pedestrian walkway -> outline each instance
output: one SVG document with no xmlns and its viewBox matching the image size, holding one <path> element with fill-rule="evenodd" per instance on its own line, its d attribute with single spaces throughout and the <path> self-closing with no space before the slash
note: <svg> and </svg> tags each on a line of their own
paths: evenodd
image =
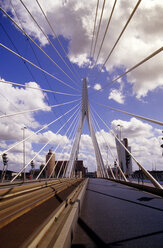
<svg viewBox="0 0 163 248">
<path fill-rule="evenodd" d="M 132 188 L 112 181 L 101 179 L 90 179 L 87 188 L 85 198 L 73 240 L 72 245 L 73 248 L 78 247 L 86 247 L 90 248 L 95 247 L 122 247 L 157 248 L 163 248 L 163 200 L 161 197 Z"/>
</svg>

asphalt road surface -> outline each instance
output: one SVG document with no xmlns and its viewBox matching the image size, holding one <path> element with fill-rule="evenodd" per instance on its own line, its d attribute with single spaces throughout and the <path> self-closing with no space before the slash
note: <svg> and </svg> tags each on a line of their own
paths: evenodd
<svg viewBox="0 0 163 248">
<path fill-rule="evenodd" d="M 163 198 L 123 185 L 110 181 L 102 179 L 90 179 L 87 189 L 83 205 L 73 240 L 72 245 L 73 248 L 78 247 L 89 247 L 87 248 L 98 247 L 102 248 L 106 247 L 110 248 L 114 247 L 141 248 L 163 248 Z"/>
</svg>

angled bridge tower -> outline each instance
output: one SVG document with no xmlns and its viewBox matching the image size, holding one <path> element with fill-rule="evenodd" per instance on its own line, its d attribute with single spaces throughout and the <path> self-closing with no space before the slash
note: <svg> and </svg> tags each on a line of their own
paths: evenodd
<svg viewBox="0 0 163 248">
<path fill-rule="evenodd" d="M 106 174 L 104 165 L 100 150 L 98 145 L 94 130 L 92 124 L 90 113 L 88 96 L 87 83 L 85 78 L 84 77 L 83 82 L 82 99 L 81 110 L 80 121 L 72 149 L 71 151 L 70 158 L 67 168 L 65 176 L 68 177 L 72 177 L 73 175 L 75 165 L 75 161 L 77 160 L 79 149 L 79 145 L 82 131 L 85 118 L 86 117 L 89 129 L 93 144 L 96 158 L 97 166 L 97 177 L 106 177 Z"/>
</svg>

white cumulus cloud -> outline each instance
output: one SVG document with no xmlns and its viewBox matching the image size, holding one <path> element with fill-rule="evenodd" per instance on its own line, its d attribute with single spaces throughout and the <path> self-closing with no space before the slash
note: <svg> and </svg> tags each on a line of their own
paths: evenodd
<svg viewBox="0 0 163 248">
<path fill-rule="evenodd" d="M 103 87 L 100 86 L 102 85 L 98 83 L 96 84 L 95 84 L 93 88 L 95 89 L 93 90 L 99 90 Z"/>
<path fill-rule="evenodd" d="M 108 98 L 109 99 L 111 99 L 121 104 L 124 104 L 124 100 L 125 98 L 121 91 L 116 89 L 112 89 L 114 90 L 111 90 L 109 95 Z"/>
<path fill-rule="evenodd" d="M 142 0 L 136 12 L 130 22 L 106 65 L 106 70 L 110 72 L 114 72 L 119 68 L 124 68 L 124 72 L 128 68 L 130 68 L 162 46 L 163 24 L 162 12 L 163 10 L 163 2 L 159 0 Z M 68 50 L 68 55 L 71 61 L 82 67 L 89 65 L 89 57 L 95 13 L 97 1 L 95 0 L 89 1 L 83 0 L 79 2 L 75 0 L 67 1 L 62 1 L 58 0 L 52 1 L 47 1 L 39 0 L 40 3 L 46 15 L 53 27 L 57 35 L 61 35 L 69 41 Z M 127 75 L 127 81 L 133 85 L 133 93 L 139 98 L 146 96 L 148 93 L 163 85 L 162 79 L 163 73 L 162 67 L 163 65 L 163 57 L 161 53 L 156 56 L 138 68 Z M 138 0 L 130 1 L 122 0 L 117 2 L 110 24 L 106 38 L 102 48 L 97 66 L 103 63 L 116 41 L 132 11 Z M 49 43 L 37 26 L 33 21 L 23 6 L 20 1 L 16 0 L 11 2 L 13 4 L 26 32 L 36 39 L 38 39 L 43 47 Z M 49 26 L 35 1 L 27 0 L 24 2 L 27 7 L 46 34 L 54 36 Z M 99 37 L 103 37 L 108 20 L 114 1 L 113 0 L 106 2 Z M 15 21 L 19 23 L 19 22 L 9 0 L 1 1 L 2 7 L 6 10 L 11 12 Z M 98 38 L 95 53 L 95 58 L 100 47 L 101 39 Z M 97 18 L 97 23 L 98 25 L 102 3 L 99 4 L 99 12 Z"/>
<path fill-rule="evenodd" d="M 30 110 L 39 108 L 43 108 L 42 112 L 43 111 L 49 111 L 51 110 L 45 101 L 45 96 L 42 92 L 42 91 L 33 90 L 29 88 L 25 88 L 13 87 L 14 86 L 8 84 L 0 83 L 1 104 L 0 107 L 1 115 L 14 113 L 21 112 L 26 110 Z M 35 116 L 37 112 L 30 112 L 23 114 L 16 115 L 11 117 L 5 117 L 1 118 L 0 129 L 0 135 L 3 140 L 18 140 L 23 137 L 22 136 L 22 132 L 21 128 L 25 126 L 31 128 L 36 128 L 40 127 L 40 123 L 36 121 Z M 30 82 L 25 84 L 28 86 L 39 87 L 35 82 Z M 31 99 L 35 99 L 32 102 Z"/>
</svg>

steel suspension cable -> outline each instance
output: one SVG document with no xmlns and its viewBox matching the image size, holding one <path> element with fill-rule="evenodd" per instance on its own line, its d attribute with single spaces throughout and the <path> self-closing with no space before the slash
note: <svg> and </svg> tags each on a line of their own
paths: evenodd
<svg viewBox="0 0 163 248">
<path fill-rule="evenodd" d="M 20 55 L 20 53 L 13 41 L 12 39 L 6 30 L 1 23 L 1 26 L 6 35 L 15 49 L 18 54 Z M 37 82 L 37 81 L 34 76 L 31 70 L 26 62 L 22 60 L 27 69 L 33 80 L 33 81 Z M 40 67 L 41 67 L 40 63 L 36 55 L 35 51 L 34 51 L 32 46 L 28 38 L 27 39 L 33 52 Z M 10 4 L 11 4 L 14 11 L 17 17 L 17 18 L 19 21 L 21 25 L 22 28 L 22 24 L 17 15 L 13 5 L 12 4 L 11 0 L 10 0 Z M 45 96 L 46 100 L 47 98 L 48 105 L 50 105 L 49 101 L 46 95 Z M 44 76 L 46 75 L 42 72 Z M 45 79 L 47 80 L 46 76 Z M 54 95 L 53 96 L 55 99 Z M 55 117 L 55 112 L 54 115 Z"/>
<path fill-rule="evenodd" d="M 68 150 L 69 152 L 67 153 L 71 153 L 72 146 L 74 141 L 76 132 L 77 132 L 77 128 L 79 124 L 80 117 L 80 113 L 78 117 L 79 118 L 77 118 L 75 123 L 74 128 L 75 129 L 71 130 L 71 136 L 72 136 L 70 144 L 70 148 Z M 69 160 L 67 160 L 64 170 L 62 176 L 62 178 L 66 176 L 65 175 L 68 165 Z"/>
<path fill-rule="evenodd" d="M 116 158 L 113 152 L 112 151 L 110 146 L 109 143 L 108 143 L 102 133 L 102 136 L 109 149 L 111 155 L 113 159 L 113 161 L 116 161 Z M 126 181 L 127 182 L 128 181 L 125 175 L 120 166 L 120 165 L 119 161 L 118 164 L 117 163 L 118 167 L 118 168 L 120 172 L 120 173 L 122 176 L 125 182 Z M 93 112 L 92 113 L 94 117 L 95 121 L 95 122 L 98 127 L 98 128 L 100 132 L 100 127 L 97 121 L 97 120 L 94 115 Z M 114 179 L 115 179 L 115 176 L 113 172 L 111 167 L 109 166 L 111 173 Z"/>
<path fill-rule="evenodd" d="M 22 59 L 30 64 L 41 71 L 45 73 L 51 77 L 55 79 L 61 83 L 72 89 L 76 91 L 78 91 L 77 89 L 70 85 L 66 83 L 60 79 L 51 74 L 45 70 L 41 68 L 27 59 L 23 57 L 17 53 L 7 47 L 1 43 L 0 42 L 0 46 L 12 53 L 18 57 Z"/>
<path fill-rule="evenodd" d="M 91 117 L 94 128 L 95 129 L 96 137 L 97 139 L 97 132 L 100 132 L 101 130 L 98 123 L 92 110 L 92 107 L 90 106 L 91 107 L 90 110 Z M 103 134 L 101 133 L 103 139 L 105 144 L 107 145 L 107 142 Z M 101 147 L 102 149 L 102 146 Z"/>
<path fill-rule="evenodd" d="M 110 52 L 102 66 L 99 72 L 100 74 L 106 64 L 113 51 L 115 48 L 121 37 L 128 25 L 137 9 L 139 5 L 142 0 L 138 0 L 138 1 L 131 14 L 125 25 L 118 38 Z"/>
<path fill-rule="evenodd" d="M 58 163 L 58 160 L 54 167 L 49 177 L 49 180 L 52 176 L 52 174 L 53 174 L 56 167 Z M 77 118 L 77 116 L 76 116 L 73 121 L 69 127 L 67 131 L 68 132 L 74 122 Z M 76 124 L 74 124 L 74 126 L 71 131 L 68 139 L 69 139 L 72 132 L 73 131 Z M 63 148 L 61 152 L 62 153 L 63 152 Z M 79 107 L 78 111 L 80 109 Z M 58 147 L 57 148 L 58 150 Z M 62 162 L 62 164 L 63 164 L 63 163 Z M 61 166 L 62 168 L 62 165 Z M 58 178 L 58 177 L 57 176 L 57 178 Z"/>
<path fill-rule="evenodd" d="M 78 120 L 80 116 L 79 114 L 77 119 L 76 117 L 76 120 L 73 128 L 70 133 L 69 138 L 70 140 L 72 135 L 72 139 L 73 137 L 73 131 L 75 136 L 75 129 L 77 126 Z M 64 164 L 64 161 L 66 160 L 63 160 L 62 164 L 59 171 L 58 170 L 57 179 L 59 177 Z M 65 167 L 67 166 L 68 162 L 67 160 Z M 64 174 L 64 171 L 63 172 Z M 63 177 L 63 174 L 62 175 Z"/>
<path fill-rule="evenodd" d="M 79 117 L 79 112 L 77 117 L 77 114 L 76 117 L 74 119 L 73 124 L 74 124 L 73 128 L 72 128 L 70 133 L 68 137 L 68 139 L 71 139 L 72 134 L 75 129 L 76 125 L 77 125 L 77 121 Z M 64 159 L 61 165 L 57 175 L 55 176 L 58 178 L 62 169 L 64 164 Z M 67 146 L 66 143 L 61 152 L 62 155 L 64 151 L 66 146 Z M 59 159 L 56 164 L 56 167 L 57 165 L 59 161 Z M 51 176 L 50 174 L 49 179 Z M 65 155 L 64 156 L 65 158 Z"/>
<path fill-rule="evenodd" d="M 39 66 L 39 67 L 43 67 L 42 66 L 39 59 L 38 58 L 36 53 L 30 41 L 31 41 L 27 36 L 27 40 L 34 55 Z M 23 31 L 26 31 L 23 29 L 23 25 L 17 13 L 15 8 L 12 3 L 11 0 L 10 1 L 10 3 L 13 9 L 18 20 Z M 49 81 L 46 74 L 42 72 L 43 75 L 51 91 L 52 90 L 53 90 Z M 53 95 L 54 100 L 58 103 L 57 100 L 57 98 Z M 50 105 L 49 101 L 46 95 L 45 96 L 46 98 L 49 105 Z"/>
<path fill-rule="evenodd" d="M 146 120 L 146 121 L 161 125 L 163 125 L 163 122 L 155 120 L 149 118 L 134 114 L 124 111 L 119 109 L 113 108 L 109 106 L 99 103 L 98 104 L 95 100 L 94 102 L 98 105 L 103 106 L 109 109 L 119 112 L 126 114 L 131 116 L 136 117 L 140 119 Z"/>
<path fill-rule="evenodd" d="M 38 180 L 40 176 L 47 166 L 53 155 L 53 153 L 46 162 L 42 169 L 36 178 L 36 180 Z M 64 135 L 65 136 L 68 132 L 72 125 L 74 121 L 75 120 L 73 120 L 69 127 L 66 131 Z M 55 153 L 60 146 L 60 142 L 55 149 L 54 151 Z M 72 117 L 77 113 L 75 112 L 79 111 L 79 107 L 73 114 L 70 119 L 72 119 Z M 55 169 L 56 165 L 56 163 L 52 171 L 51 175 L 52 175 Z M 49 178 L 51 177 L 50 175 Z"/>
<path fill-rule="evenodd" d="M 95 43 L 93 51 L 93 53 L 92 57 L 94 58 L 94 56 L 96 48 L 98 38 L 101 25 L 102 17 L 103 17 L 103 13 L 105 5 L 106 0 L 103 0 L 103 4 L 101 14 L 99 23 L 97 32 L 96 37 Z"/>
<path fill-rule="evenodd" d="M 19 110 L 16 105 L 11 102 L 7 97 L 0 92 L 0 95 L 9 103 L 18 111 L 19 111 Z"/>
<path fill-rule="evenodd" d="M 48 127 L 60 119 L 64 116 L 71 112 L 72 111 L 78 106 L 79 106 L 80 103 L 76 105 L 68 111 L 62 115 L 58 117 L 58 118 L 47 124 L 42 127 L 42 128 L 35 132 L 30 135 L 24 139 L 16 143 L 9 148 L 2 152 L 0 155 L 1 156 L 5 153 L 6 153 L 18 145 L 24 142 L 25 141 L 29 140 L 29 139 L 35 135 Z"/>
<path fill-rule="evenodd" d="M 72 73 L 75 77 L 77 79 L 78 79 L 80 83 L 81 81 L 79 79 L 81 78 L 77 77 L 77 72 L 75 68 L 71 62 L 66 51 L 65 50 L 58 36 L 54 30 L 54 29 L 51 24 L 41 5 L 38 0 L 36 0 L 37 3 L 42 13 L 50 27 L 53 33 L 61 47 L 69 61 L 73 69 L 76 74 L 76 75 L 72 72 L 74 71 L 71 71 Z M 78 86 L 77 83 L 76 85 Z"/>
<path fill-rule="evenodd" d="M 6 12 L 0 7 L 0 10 L 10 19 L 19 30 L 21 30 L 21 32 L 23 32 L 26 36 L 27 37 L 37 46 L 38 49 L 39 47 L 40 51 L 42 51 L 53 64 L 55 64 L 55 66 L 56 66 L 65 74 L 66 74 L 63 70 L 50 56 L 36 43 L 24 30 L 24 29 L 19 26 Z M 72 80 L 71 77 L 70 79 Z"/>
<path fill-rule="evenodd" d="M 50 40 L 49 38 L 44 31 L 40 26 L 31 13 L 22 0 L 20 0 L 20 1 L 31 17 L 32 19 L 41 31 L 48 41 L 58 55 L 66 66 L 71 72 L 72 73 L 73 73 L 71 69 L 67 64 L 61 55 L 53 44 Z M 74 80 L 66 74 L 72 81 L 76 84 Z"/>
<path fill-rule="evenodd" d="M 48 142 L 38 151 L 40 152 L 37 152 L 31 160 L 20 170 L 17 174 L 10 182 L 12 182 L 24 171 L 27 167 L 40 153 L 52 140 L 52 139 L 49 140 L 48 138 Z M 56 133 L 57 134 L 62 130 L 72 117 L 74 114 L 73 112 L 73 114 L 61 127 L 61 129 L 60 127 Z"/>
<path fill-rule="evenodd" d="M 116 81 L 124 76 L 138 67 L 149 60 L 150 59 L 158 54 L 163 51 L 163 47 L 159 48 L 159 49 L 155 51 L 144 59 L 138 63 L 134 66 L 132 67 L 124 73 L 120 75 L 110 82 L 104 86 L 99 90 L 96 92 L 90 95 L 93 95 L 105 88 L 112 84 L 112 83 L 116 82 Z"/>
<path fill-rule="evenodd" d="M 1 25 L 8 38 L 17 52 L 19 54 L 20 54 L 17 48 L 9 35 L 5 29 L 1 23 Z M 27 36 L 27 40 L 33 52 L 39 66 L 41 67 L 40 61 L 38 59 L 38 57 L 37 57 L 33 47 L 32 46 L 28 37 Z M 37 81 L 34 76 L 31 70 L 28 66 L 28 64 L 24 61 L 22 60 L 28 71 L 32 77 L 33 81 L 37 82 Z M 23 29 L 23 26 L 19 18 L 13 5 L 12 4 L 11 0 L 10 1 L 10 3 L 13 9 L 20 24 L 22 29 Z M 45 79 L 49 86 L 51 90 L 52 90 L 51 86 L 47 78 L 45 73 L 43 71 L 42 73 L 45 78 Z M 49 100 L 46 94 L 45 97 L 48 103 L 48 105 L 50 105 Z M 55 96 L 53 95 L 54 100 L 57 102 L 57 100 Z M 57 114 L 53 113 L 55 117 L 55 115 Z M 53 109 L 52 110 L 53 112 Z"/>
<path fill-rule="evenodd" d="M 157 188 L 163 189 L 163 188 L 157 180 L 142 166 L 135 157 L 125 146 L 120 140 L 106 123 L 99 115 L 94 109 L 94 111 L 95 113 L 105 126 L 111 133 L 114 137 L 121 145 L 128 153 L 136 163 L 139 167 L 149 179 L 153 185 Z"/>
<path fill-rule="evenodd" d="M 97 0 L 96 10 L 95 15 L 94 25 L 93 29 L 93 33 L 91 43 L 90 54 L 90 58 L 92 54 L 93 43 L 95 34 L 95 30 L 96 26 L 97 16 L 99 4 L 99 0 Z"/>
<path fill-rule="evenodd" d="M 100 53 L 101 52 L 104 41 L 109 27 L 113 13 L 116 5 L 117 0 L 115 0 L 111 11 L 110 17 L 109 17 L 107 25 L 105 31 L 102 41 L 100 47 L 98 54 L 96 59 L 95 64 L 93 68 L 96 66 Z"/>
<path fill-rule="evenodd" d="M 12 44 L 18 54 L 20 55 L 20 53 L 13 41 L 12 39 L 6 30 L 5 27 L 3 27 L 2 23 L 1 26 L 6 35 Z M 34 76 L 31 70 L 26 62 L 22 60 L 28 71 L 32 77 L 33 81 L 37 82 L 37 81 Z M 33 52 L 39 66 L 41 67 L 40 61 L 39 61 L 33 48 L 27 36 L 27 40 Z M 16 15 L 18 20 L 19 20 L 21 27 L 23 27 L 21 22 L 19 18 L 13 5 L 12 4 L 11 0 L 10 1 L 10 3 Z M 44 72 L 42 72 L 42 73 L 50 88 L 52 90 L 51 86 Z M 49 100 L 46 94 L 45 97 L 48 103 L 48 105 L 50 105 Z M 55 96 L 53 95 L 54 100 L 57 102 L 57 100 Z M 56 114 L 54 111 L 53 113 L 55 118 Z M 53 111 L 53 109 L 51 110 Z M 62 112 L 61 113 L 62 115 Z"/>
<path fill-rule="evenodd" d="M 81 99 L 76 99 L 78 100 L 75 100 L 59 104 L 53 105 L 48 106 L 35 109 L 31 110 L 27 110 L 20 112 L 8 114 L 1 115 L 0 118 L 8 117 L 13 116 L 19 115 L 22 114 L 26 114 L 26 113 L 38 111 L 43 109 L 48 108 L 46 107 L 52 108 L 65 105 L 73 103 L 80 100 Z"/>
<path fill-rule="evenodd" d="M 92 124 L 94 127 L 96 139 L 99 140 L 97 139 L 97 135 L 96 132 L 97 134 L 97 129 L 95 123 L 95 119 L 94 121 L 93 114 L 91 112 L 91 108 L 90 110 L 90 114 L 92 122 Z M 106 173 L 108 178 L 109 178 L 108 173 L 107 171 Z M 102 150 L 102 147 L 98 146 L 100 147 L 98 148 Z M 100 167 L 100 171 L 102 175 L 102 171 Z M 105 164 L 104 167 L 105 171 L 106 169 L 105 168 Z M 101 155 L 102 157 L 102 154 Z"/>
<path fill-rule="evenodd" d="M 6 35 L 10 41 L 17 53 L 20 54 L 19 50 L 18 50 L 10 36 L 3 25 L 2 24 L 1 22 L 0 24 L 1 26 Z M 36 80 L 32 72 L 28 66 L 28 64 L 26 64 L 26 62 L 22 60 L 28 71 L 34 81 L 36 81 Z"/>
<path fill-rule="evenodd" d="M 18 86 L 32 89 L 46 92 L 51 93 L 63 95 L 72 96 L 82 96 L 80 95 L 73 94 L 62 92 L 60 92 L 52 90 L 45 89 L 33 87 L 31 86 L 24 85 L 17 83 L 10 82 L 8 81 L 0 80 L 0 84 L 1 83 L 7 84 L 14 85 Z"/>
<path fill-rule="evenodd" d="M 7 101 L 13 106 L 14 106 L 15 109 L 19 111 L 19 110 L 11 101 L 10 102 L 8 98 L 1 93 L 0 94 L 0 95 L 6 99 L 6 101 Z M 22 128 L 22 125 L 17 121 L 13 118 L 11 117 L 14 122 L 20 127 Z M 1 111 L 0 112 L 4 114 L 2 115 L 5 115 L 5 112 Z"/>
<path fill-rule="evenodd" d="M 106 172 L 107 178 L 110 178 L 108 172 L 107 168 L 108 170 L 108 166 L 111 172 L 112 176 L 114 179 L 114 175 L 113 173 L 112 175 L 113 171 L 112 173 L 112 169 L 108 162 L 108 160 L 107 158 L 106 165 L 107 166 L 104 166 Z M 98 131 L 97 124 L 95 121 L 95 120 L 93 116 L 93 113 L 91 113 L 91 117 L 93 122 L 94 128 L 97 134 Z M 104 141 L 106 145 L 106 141 L 104 139 Z M 103 138 L 103 135 L 102 136 Z"/>
<path fill-rule="evenodd" d="M 80 119 L 80 117 L 79 117 L 76 123 L 76 128 L 75 126 L 74 131 L 72 137 L 71 146 L 69 150 L 70 155 L 71 157 L 71 151 L 72 153 L 73 146 L 75 139 L 77 130 L 79 125 Z M 65 177 L 66 171 L 67 170 L 70 159 L 70 156 L 69 159 L 66 164 L 62 178 L 63 177 Z M 70 174 L 71 174 L 70 170 L 69 173 Z M 70 176 L 71 175 L 67 176 L 70 177 Z"/>
<path fill-rule="evenodd" d="M 69 138 L 72 133 L 74 131 L 75 133 L 74 129 L 75 131 L 75 128 L 77 124 L 77 116 L 73 119 L 75 120 L 76 119 L 75 123 L 70 133 Z M 50 178 L 52 174 L 52 172 L 49 178 L 50 180 Z M 79 108 L 80 110 L 80 107 Z M 79 119 L 79 118 L 78 117 L 78 119 Z M 70 147 L 70 149 L 71 149 L 71 148 Z M 62 152 L 61 151 L 61 153 L 62 153 Z M 67 162 L 68 164 L 68 161 Z M 65 167 L 66 169 L 66 166 Z M 64 174 L 64 173 L 63 172 L 63 174 Z"/>
<path fill-rule="evenodd" d="M 44 166 L 37 177 L 36 180 L 38 179 L 44 170 L 47 166 L 49 162 L 53 155 L 53 153 L 49 158 Z M 48 179 L 50 179 L 52 176 L 56 167 L 58 162 L 54 165 L 54 166 L 52 171 Z M 55 153 L 60 146 L 60 143 L 59 143 L 54 151 Z M 69 128 L 71 127 L 73 122 L 75 121 L 73 120 Z M 65 134 L 63 135 L 67 135 L 66 134 L 68 130 L 67 130 Z"/>
<path fill-rule="evenodd" d="M 42 169 L 36 178 L 36 180 L 38 180 L 40 176 L 47 166 L 49 162 L 53 155 L 53 153 L 46 162 Z M 56 152 L 60 145 L 60 142 L 55 149 L 54 152 Z M 55 164 L 52 171 L 51 175 L 53 174 L 54 170 L 55 170 L 56 164 Z M 66 135 L 67 131 L 66 132 L 64 135 Z M 73 123 L 72 121 L 71 125 Z M 50 178 L 51 177 L 50 175 L 49 180 Z M 75 112 L 76 114 L 76 111 Z"/>
</svg>

